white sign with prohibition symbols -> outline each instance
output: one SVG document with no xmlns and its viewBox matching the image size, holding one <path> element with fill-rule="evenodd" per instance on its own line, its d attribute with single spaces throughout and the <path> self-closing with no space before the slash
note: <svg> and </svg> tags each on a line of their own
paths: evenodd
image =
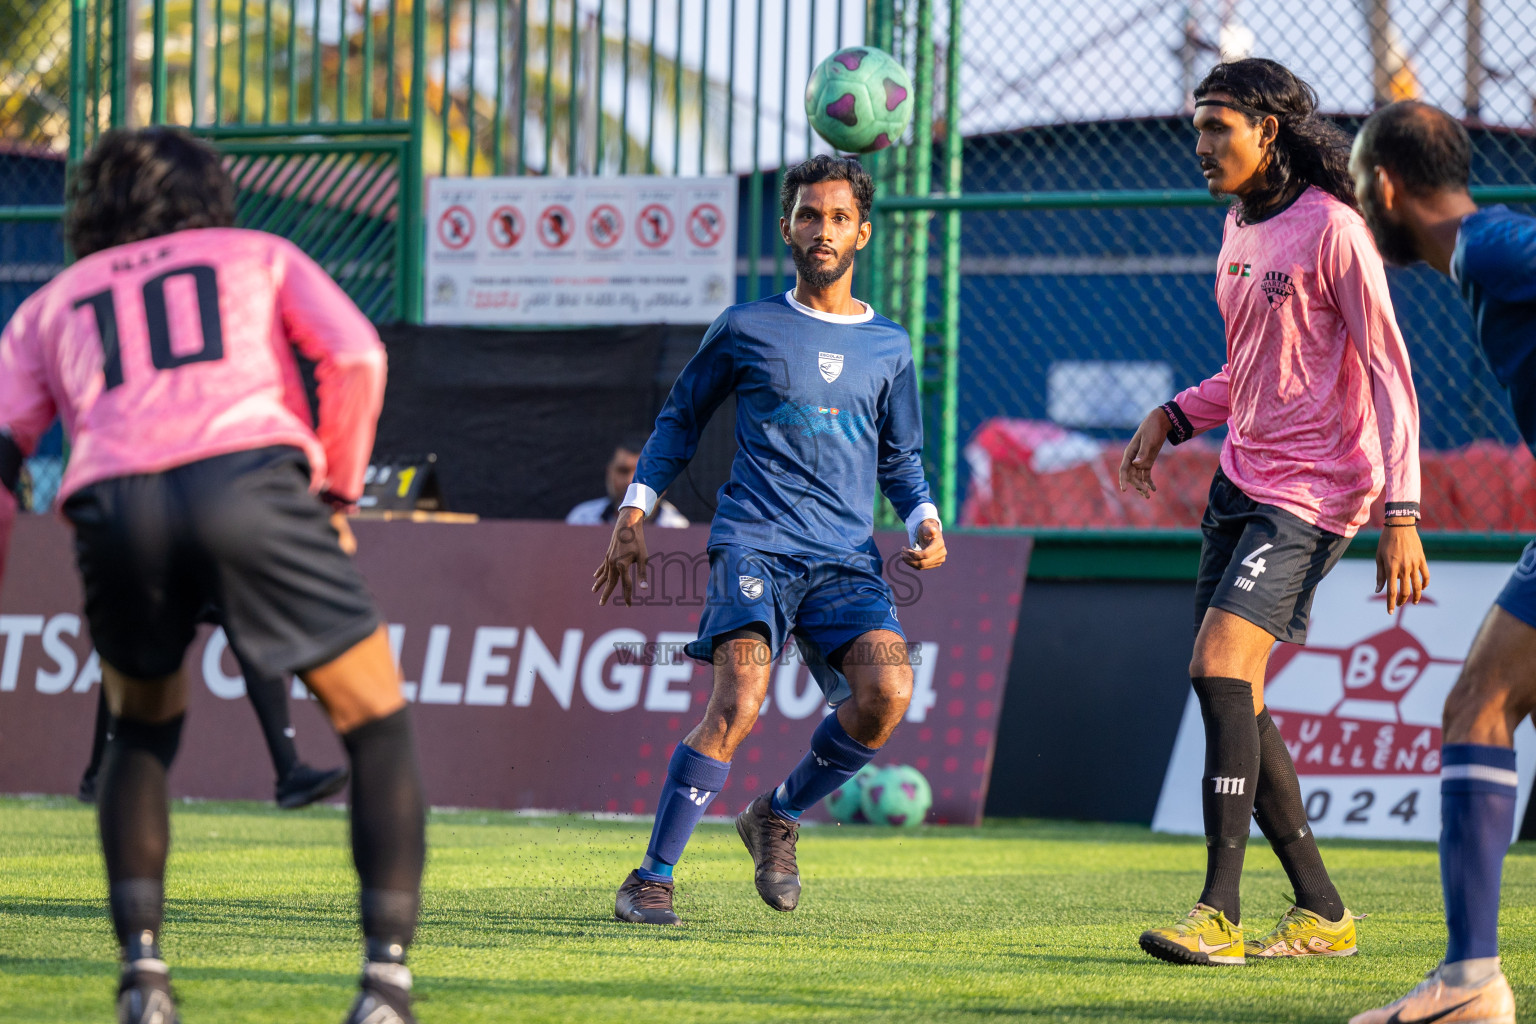
<svg viewBox="0 0 1536 1024">
<path fill-rule="evenodd" d="M 1434 563 L 1432 584 L 1419 605 L 1409 605 L 1388 616 L 1384 596 L 1375 595 L 1375 564 L 1369 559 L 1345 559 L 1323 582 L 1316 592 L 1306 647 L 1277 643 L 1270 662 L 1264 701 L 1293 758 L 1312 832 L 1323 837 L 1437 840 L 1440 828 L 1439 781 L 1442 709 L 1480 624 L 1513 569 L 1513 563 Z M 1190 693 L 1152 824 L 1155 831 L 1202 834 L 1201 787 L 1204 768 L 1205 737 L 1197 700 Z M 1536 777 L 1536 731 L 1527 719 L 1516 729 L 1515 742 L 1519 779 L 1516 821 L 1517 833 Z"/>
<path fill-rule="evenodd" d="M 589 178 L 434 178 L 428 180 L 424 271 L 425 320 L 437 324 L 492 325 L 709 323 L 736 299 L 737 185 L 735 178 L 683 178 L 625 176 Z"/>
</svg>

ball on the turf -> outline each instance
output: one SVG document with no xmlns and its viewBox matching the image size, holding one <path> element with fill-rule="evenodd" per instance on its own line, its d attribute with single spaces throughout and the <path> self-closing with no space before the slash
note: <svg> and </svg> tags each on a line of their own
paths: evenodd
<svg viewBox="0 0 1536 1024">
<path fill-rule="evenodd" d="M 932 805 L 932 792 L 929 783 L 919 770 L 910 766 L 903 765 L 883 769 L 866 787 L 863 794 L 862 811 L 870 823 L 912 828 L 922 822 Z"/>
<path fill-rule="evenodd" d="M 851 778 L 835 790 L 824 800 L 828 811 L 835 821 L 845 824 L 867 823 L 862 811 L 863 792 L 869 781 L 880 771 L 871 765 L 865 765 Z"/>
<path fill-rule="evenodd" d="M 868 45 L 840 49 L 815 67 L 805 91 L 805 110 L 812 126 L 832 147 L 842 152 L 865 153 L 888 147 L 900 139 L 911 117 L 914 103 L 911 81 L 904 67 L 892 55 Z"/>
</svg>

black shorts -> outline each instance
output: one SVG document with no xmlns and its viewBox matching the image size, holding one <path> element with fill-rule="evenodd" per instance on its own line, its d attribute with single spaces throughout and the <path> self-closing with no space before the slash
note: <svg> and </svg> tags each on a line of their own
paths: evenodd
<svg viewBox="0 0 1536 1024">
<path fill-rule="evenodd" d="M 1222 609 L 1263 628 L 1278 640 L 1304 645 L 1314 590 L 1348 547 L 1348 538 L 1321 529 L 1280 508 L 1252 500 L 1218 469 L 1210 489 L 1208 505 L 1201 524 L 1203 540 L 1196 590 L 1195 628 L 1197 632 L 1209 607 Z"/>
<path fill-rule="evenodd" d="M 373 633 L 380 622 L 374 603 L 351 558 L 341 551 L 328 507 L 309 492 L 310 470 L 302 451 L 281 445 L 195 461 L 163 472 L 106 479 L 80 489 L 62 507 L 75 529 L 77 562 L 83 578 L 86 614 L 95 646 L 104 661 L 131 678 L 157 678 L 177 671 L 209 604 L 215 608 L 232 642 L 255 666 L 274 674 L 302 670 L 327 663 Z"/>
</svg>

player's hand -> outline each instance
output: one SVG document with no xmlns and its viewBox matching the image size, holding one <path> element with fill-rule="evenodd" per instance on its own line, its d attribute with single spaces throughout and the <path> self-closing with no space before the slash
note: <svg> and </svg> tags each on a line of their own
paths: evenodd
<svg viewBox="0 0 1536 1024">
<path fill-rule="evenodd" d="M 631 607 L 635 582 L 643 589 L 648 587 L 647 570 L 648 554 L 643 532 L 643 513 L 633 506 L 620 509 L 604 560 L 594 573 L 593 593 L 600 592 L 599 606 L 606 605 L 616 586 L 622 585 L 624 604 Z M 632 578 L 631 567 L 635 570 Z"/>
<path fill-rule="evenodd" d="M 1382 531 L 1376 556 L 1377 570 L 1376 593 L 1381 593 L 1385 587 L 1387 596 L 1387 610 L 1389 614 L 1408 603 L 1418 604 L 1431 579 L 1418 530 L 1411 520 L 1397 519 L 1406 525 L 1386 525 Z"/>
<path fill-rule="evenodd" d="M 355 536 L 350 527 L 346 514 L 336 510 L 331 517 L 331 524 L 338 534 L 338 542 L 342 551 L 349 556 L 355 555 L 357 548 L 357 542 Z"/>
<path fill-rule="evenodd" d="M 940 523 L 934 519 L 926 519 L 919 526 L 916 536 L 916 546 L 903 548 L 900 555 L 907 564 L 919 570 L 936 568 L 942 565 L 947 557 L 947 550 Z"/>
<path fill-rule="evenodd" d="M 1125 449 L 1119 471 L 1119 488 L 1122 493 L 1130 486 L 1135 488 L 1145 499 L 1158 489 L 1152 479 L 1152 468 L 1172 427 L 1167 414 L 1159 407 L 1148 414 Z"/>
</svg>

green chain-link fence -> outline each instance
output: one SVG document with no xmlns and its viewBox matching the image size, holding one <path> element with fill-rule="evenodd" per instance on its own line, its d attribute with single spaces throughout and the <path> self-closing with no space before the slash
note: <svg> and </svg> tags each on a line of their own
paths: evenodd
<svg viewBox="0 0 1536 1024">
<path fill-rule="evenodd" d="M 59 226 L 66 164 L 113 124 L 185 124 L 223 145 L 240 188 L 240 223 L 291 236 L 320 261 L 376 321 L 420 316 L 421 178 L 435 174 L 742 174 L 745 196 L 740 295 L 752 298 L 786 286 L 792 275 L 774 230 L 777 172 L 826 145 L 810 134 L 799 93 L 815 62 L 842 45 L 863 39 L 865 0 L 73 0 L 0 0 L 0 65 L 17 69 L 0 83 L 5 145 L 0 157 L 0 318 L 64 264 Z M 53 493 L 61 458 L 31 464 L 40 500 Z"/>
<path fill-rule="evenodd" d="M 187 123 L 225 145 L 241 188 L 243 222 L 299 238 L 378 320 L 419 313 L 420 177 L 433 174 L 742 174 L 741 298 L 787 287 L 792 274 L 774 232 L 777 174 L 809 152 L 826 151 L 800 114 L 800 87 L 815 62 L 840 46 L 868 40 L 898 53 L 914 74 L 919 115 L 902 145 L 868 159 L 882 188 L 875 247 L 859 268 L 859 291 L 914 331 L 929 404 L 929 464 L 949 515 L 972 524 L 1104 531 L 1124 527 L 1190 529 L 1197 520 L 1215 457 L 1211 442 L 1170 451 L 1156 502 L 1124 501 L 1111 483 L 1120 445 L 1148 406 L 1219 368 L 1225 344 L 1212 292 L 1222 213 L 1199 188 L 1187 92 L 1223 52 L 1275 56 L 1309 80 L 1349 128 L 1378 101 L 1415 94 L 1468 118 L 1478 147 L 1475 181 L 1526 201 L 1536 194 L 1536 144 L 1532 137 L 1536 35 L 1517 0 L 1333 0 L 1303 8 L 1232 1 L 1167 0 L 1130 8 L 1068 0 L 145 0 L 0 0 L 0 315 L 64 263 L 58 220 L 66 163 L 111 123 Z M 1469 341 L 1467 320 L 1449 284 L 1422 268 L 1390 275 L 1423 406 L 1427 526 L 1489 534 L 1525 530 L 1530 459 L 1519 446 L 1504 400 Z M 34 463 L 39 495 L 50 493 L 50 463 Z"/>
<path fill-rule="evenodd" d="M 1149 408 L 1221 367 L 1226 345 L 1213 294 L 1223 211 L 1204 195 L 1195 156 L 1189 90 L 1224 53 L 1278 58 L 1318 88 L 1322 109 L 1352 131 L 1374 104 L 1415 95 L 1466 118 L 1475 142 L 1474 182 L 1484 199 L 1536 199 L 1536 40 L 1527 5 L 1505 0 L 1414 3 L 1340 0 L 1305 6 L 1171 1 L 1132 7 L 1048 1 L 974 0 L 963 5 L 960 123 L 963 134 L 963 195 L 954 202 L 914 200 L 887 203 L 882 227 L 899 228 L 897 209 L 932 211 L 926 307 L 932 341 L 943 319 L 944 211 L 959 207 L 959 310 L 955 413 L 963 519 L 967 524 L 1109 531 L 1126 528 L 1190 529 L 1197 525 L 1218 451 L 1216 438 L 1164 451 L 1161 488 L 1152 503 L 1119 494 L 1114 479 L 1123 443 Z M 1503 394 L 1484 366 L 1453 285 L 1423 267 L 1389 274 L 1398 317 L 1410 349 L 1421 406 L 1426 529 L 1491 533 L 1530 531 L 1535 466 L 1519 441 Z M 933 176 L 936 192 L 945 160 L 936 151 Z M 934 31 L 945 36 L 947 12 L 940 8 Z"/>
</svg>

